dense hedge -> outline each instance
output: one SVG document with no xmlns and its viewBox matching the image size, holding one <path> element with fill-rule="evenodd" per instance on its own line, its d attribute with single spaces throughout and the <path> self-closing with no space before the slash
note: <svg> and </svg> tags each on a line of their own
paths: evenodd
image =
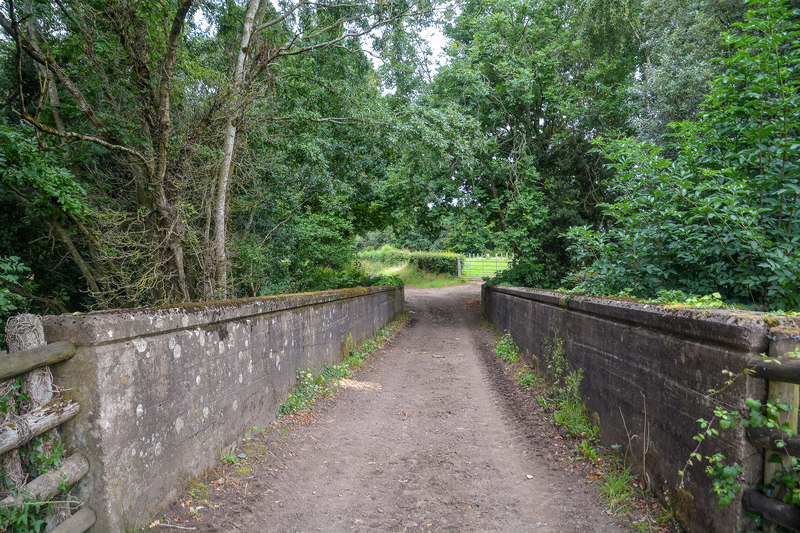
<svg viewBox="0 0 800 533">
<path fill-rule="evenodd" d="M 410 263 L 424 272 L 448 274 L 455 276 L 458 274 L 457 260 L 460 256 L 454 253 L 438 252 L 411 252 Z"/>
<path fill-rule="evenodd" d="M 398 249 L 385 245 L 379 249 L 360 252 L 357 258 L 381 263 L 387 266 L 394 266 L 409 262 L 411 254 L 408 250 Z"/>
<path fill-rule="evenodd" d="M 396 266 L 407 262 L 412 265 L 425 272 L 457 275 L 457 258 L 464 257 L 454 253 L 440 252 L 414 252 L 402 249 L 397 249 L 387 245 L 375 250 L 359 252 L 358 258 L 369 261 L 377 262 L 387 266 Z"/>
</svg>

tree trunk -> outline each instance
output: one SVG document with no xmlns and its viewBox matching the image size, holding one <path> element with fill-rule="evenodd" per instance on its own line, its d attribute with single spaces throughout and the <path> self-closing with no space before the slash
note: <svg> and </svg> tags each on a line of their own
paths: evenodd
<svg viewBox="0 0 800 533">
<path fill-rule="evenodd" d="M 227 118 L 223 146 L 223 159 L 217 181 L 217 194 L 214 218 L 214 234 L 212 246 L 213 253 L 216 287 L 223 299 L 227 294 L 227 259 L 225 246 L 226 242 L 227 193 L 233 168 L 233 159 L 237 137 L 237 126 L 236 119 L 241 116 L 239 103 L 240 99 L 240 93 L 244 80 L 244 69 L 250 47 L 250 43 L 253 32 L 255 18 L 261 0 L 249 0 L 243 26 L 242 37 L 234 73 L 232 96 L 233 104 Z"/>
</svg>

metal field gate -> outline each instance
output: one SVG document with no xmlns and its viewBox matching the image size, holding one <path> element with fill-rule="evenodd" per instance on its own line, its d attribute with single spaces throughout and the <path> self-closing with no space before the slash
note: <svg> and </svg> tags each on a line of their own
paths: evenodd
<svg viewBox="0 0 800 533">
<path fill-rule="evenodd" d="M 471 255 L 465 258 L 458 258 L 458 276 L 460 279 L 473 280 L 480 280 L 487 277 L 492 277 L 497 273 L 505 270 L 509 268 L 513 261 L 513 256 L 496 254 L 492 256 L 487 254 L 485 255 Z"/>
</svg>

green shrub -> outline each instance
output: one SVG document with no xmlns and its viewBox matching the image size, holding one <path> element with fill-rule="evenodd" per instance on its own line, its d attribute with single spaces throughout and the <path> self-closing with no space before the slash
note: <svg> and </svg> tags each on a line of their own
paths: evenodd
<svg viewBox="0 0 800 533">
<path fill-rule="evenodd" d="M 576 395 L 566 395 L 560 401 L 559 406 L 555 411 L 553 416 L 556 422 L 566 427 L 569 434 L 574 437 L 594 437 L 597 431 L 592 422 L 580 397 Z"/>
<path fill-rule="evenodd" d="M 410 263 L 423 271 L 431 273 L 449 274 L 455 276 L 458 274 L 458 270 L 457 261 L 460 256 L 458 254 L 446 252 L 411 252 L 410 257 Z"/>
<path fill-rule="evenodd" d="M 356 256 L 360 259 L 381 263 L 387 266 L 396 266 L 408 262 L 412 253 L 407 250 L 395 248 L 389 245 L 385 245 L 376 250 L 362 251 Z"/>
<path fill-rule="evenodd" d="M 279 406 L 278 413 L 279 418 L 307 408 L 316 400 L 318 396 L 324 392 L 327 380 L 323 375 L 315 376 L 310 371 L 298 371 L 297 376 L 297 384 L 292 391 Z"/>
<path fill-rule="evenodd" d="M 496 346 L 495 351 L 496 355 L 501 359 L 508 362 L 519 362 L 519 350 L 514 341 L 511 335 L 507 333 L 501 339 Z"/>
<path fill-rule="evenodd" d="M 530 369 L 527 365 L 523 365 L 523 368 L 516 372 L 516 376 L 517 382 L 519 386 L 525 389 L 531 389 L 540 388 L 544 386 L 543 380 L 537 373 Z"/>
<path fill-rule="evenodd" d="M 668 149 L 630 138 L 597 142 L 615 173 L 601 185 L 607 201 L 598 205 L 602 212 L 602 227 L 574 226 L 568 233 L 576 269 L 566 283 L 587 294 L 614 294 L 628 287 L 636 297 L 653 297 L 660 290 L 699 294 L 720 293 L 722 300 L 771 310 L 800 308 L 800 257 L 797 253 L 798 241 L 797 216 L 800 210 L 800 129 L 796 118 L 800 115 L 800 78 L 796 75 L 800 57 L 797 4 L 782 1 L 750 0 L 744 19 L 723 36 L 726 54 L 718 60 L 724 68 L 710 83 L 702 110 L 694 119 L 676 124 Z"/>
<path fill-rule="evenodd" d="M 342 270 L 339 270 L 327 267 L 315 269 L 310 272 L 309 277 L 304 280 L 301 286 L 303 291 L 317 291 L 322 290 L 372 286 L 394 286 L 403 287 L 403 281 L 394 276 L 377 276 L 368 274 L 364 269 L 356 265 L 352 265 Z"/>
<path fill-rule="evenodd" d="M 379 249 L 360 252 L 357 257 L 361 260 L 380 264 L 385 267 L 397 266 L 406 263 L 424 272 L 439 274 L 447 274 L 455 276 L 458 272 L 457 260 L 461 255 L 447 252 L 422 252 L 399 249 L 386 245 Z"/>
</svg>

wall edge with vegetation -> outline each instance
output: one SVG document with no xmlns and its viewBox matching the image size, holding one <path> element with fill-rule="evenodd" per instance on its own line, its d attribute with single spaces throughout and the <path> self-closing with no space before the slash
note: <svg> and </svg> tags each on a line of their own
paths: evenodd
<svg viewBox="0 0 800 533">
<path fill-rule="evenodd" d="M 765 399 L 765 381 L 744 375 L 710 401 L 707 391 L 720 388 L 727 379 L 722 370 L 741 374 L 751 360 L 768 350 L 770 325 L 766 319 L 750 312 L 709 309 L 686 309 L 628 301 L 570 295 L 557 292 L 506 286 L 482 287 L 482 313 L 498 330 L 510 332 L 528 362 L 547 372 L 547 343 L 557 336 L 563 341 L 565 353 L 574 369 L 582 368 L 581 394 L 590 413 L 599 425 L 600 435 L 605 445 L 621 444 L 629 460 L 640 472 L 646 463 L 646 481 L 657 494 L 668 497 L 679 521 L 691 531 L 726 532 L 738 530 L 746 520 L 739 496 L 729 506 L 719 506 L 711 492 L 711 482 L 700 464 L 687 469 L 682 489 L 679 473 L 698 443 L 692 438 L 701 431 L 696 419 L 712 419 L 714 404 L 743 409 L 745 397 Z M 742 429 L 724 431 L 703 443 L 705 453 L 722 452 L 731 461 L 743 466 L 742 484 L 746 489 L 762 483 L 764 457 L 748 442 Z M 646 409 L 648 439 L 646 456 L 642 448 Z"/>
</svg>

